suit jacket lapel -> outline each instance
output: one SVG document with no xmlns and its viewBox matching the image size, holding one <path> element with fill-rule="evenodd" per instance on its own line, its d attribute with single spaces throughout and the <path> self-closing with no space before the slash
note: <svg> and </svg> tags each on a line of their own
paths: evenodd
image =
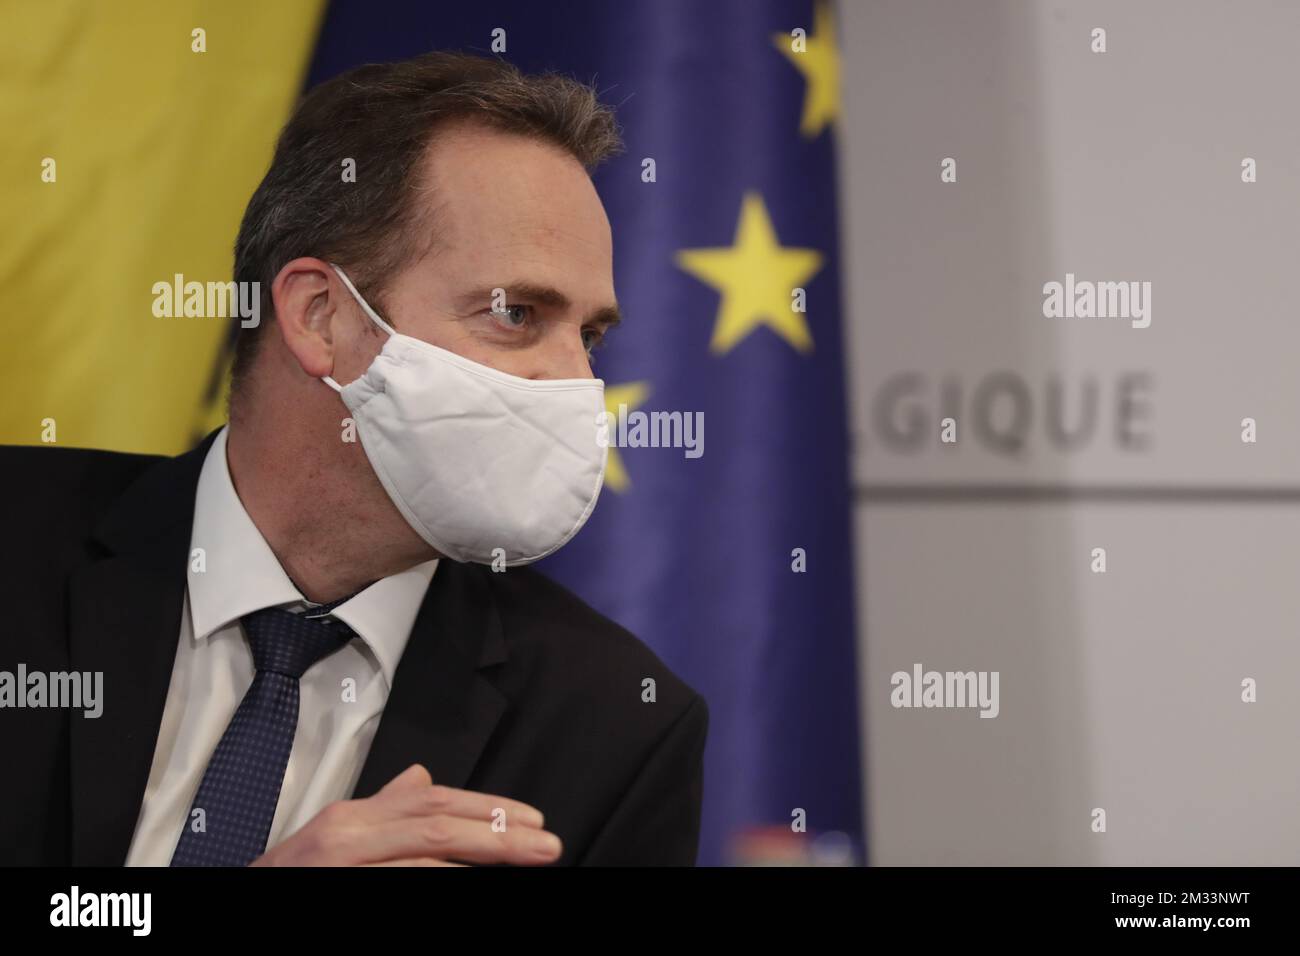
<svg viewBox="0 0 1300 956">
<path fill-rule="evenodd" d="M 441 560 L 420 610 L 398 667 L 381 721 L 353 794 L 355 798 L 370 796 L 413 763 L 423 764 L 436 783 L 463 788 L 507 705 L 507 699 L 478 671 L 508 659 L 502 630 L 484 568 Z"/>
<path fill-rule="evenodd" d="M 215 432 L 189 453 L 151 465 L 114 505 L 94 532 L 103 556 L 72 574 L 69 589 L 69 644 L 72 669 L 103 673 L 104 700 L 102 715 L 94 720 L 74 715 L 71 724 L 71 844 L 73 865 L 116 866 L 125 861 L 148 779 L 177 646 L 186 585 L 186 572 L 197 480 Z"/>
<path fill-rule="evenodd" d="M 71 733 L 72 865 L 117 866 L 125 862 L 150 772 L 175 657 L 183 608 L 196 489 L 203 462 L 215 436 L 215 431 L 190 453 L 152 465 L 123 495 L 95 530 L 102 556 L 72 574 L 69 595 L 69 643 L 72 670 L 103 672 L 105 704 L 99 719 L 73 718 Z M 479 671 L 507 660 L 506 646 L 485 568 L 443 560 L 434 576 L 397 669 L 386 707 L 353 795 L 370 796 L 414 762 L 426 766 L 437 783 L 463 787 L 509 702 Z"/>
</svg>

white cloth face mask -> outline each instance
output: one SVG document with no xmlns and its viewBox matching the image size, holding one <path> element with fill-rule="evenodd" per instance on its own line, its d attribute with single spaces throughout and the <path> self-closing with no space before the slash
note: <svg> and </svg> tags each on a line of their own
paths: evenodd
<svg viewBox="0 0 1300 956">
<path fill-rule="evenodd" d="M 362 375 L 343 388 L 329 375 L 322 380 L 337 391 L 352 414 L 364 450 L 380 482 L 403 517 L 421 538 L 450 560 L 489 564 L 502 557 L 507 566 L 531 563 L 556 551 L 578 532 L 594 509 L 604 478 L 608 442 L 598 442 L 598 427 L 604 412 L 604 382 L 598 379 L 531 380 L 513 376 L 394 330 L 367 303 L 341 269 L 331 266 L 373 322 L 390 335 L 382 350 Z"/>
</svg>

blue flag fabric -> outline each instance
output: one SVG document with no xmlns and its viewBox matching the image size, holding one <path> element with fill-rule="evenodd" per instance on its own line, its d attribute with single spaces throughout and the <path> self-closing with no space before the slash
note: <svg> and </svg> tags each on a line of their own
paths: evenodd
<svg viewBox="0 0 1300 956">
<path fill-rule="evenodd" d="M 333 3 L 322 28 L 308 85 L 360 63 L 399 59 L 437 48 L 491 54 L 494 39 L 506 43 L 501 55 L 528 72 L 552 69 L 591 83 L 617 112 L 628 150 L 594 175 L 614 231 L 616 290 L 626 319 L 596 358 L 595 373 L 606 381 L 608 409 L 635 428 L 636 412 L 680 412 L 682 423 L 704 421 L 695 448 L 613 447 L 606 489 L 587 528 L 542 568 L 647 642 L 674 671 L 705 696 L 710 710 L 700 864 L 753 861 L 754 830 L 789 835 L 805 823 L 808 842 L 829 831 L 848 835 L 861 852 L 862 819 L 849 488 L 834 157 L 838 100 L 838 61 L 830 6 L 789 0 L 655 0 L 428 4 L 412 3 Z"/>
</svg>

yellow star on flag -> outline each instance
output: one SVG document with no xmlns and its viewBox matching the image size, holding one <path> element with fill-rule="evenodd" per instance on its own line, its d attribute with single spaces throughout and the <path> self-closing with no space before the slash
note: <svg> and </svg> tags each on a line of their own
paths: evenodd
<svg viewBox="0 0 1300 956">
<path fill-rule="evenodd" d="M 734 246 L 683 250 L 675 256 L 679 267 L 718 290 L 722 298 L 709 349 L 716 354 L 725 354 L 759 325 L 767 325 L 801 353 L 812 351 L 813 341 L 803 313 L 794 309 L 794 290 L 801 287 L 821 268 L 823 257 L 816 249 L 781 247 L 762 198 L 756 191 L 744 195 Z"/>
<path fill-rule="evenodd" d="M 796 67 L 804 76 L 807 84 L 800 127 L 801 135 L 811 140 L 840 115 L 840 61 L 834 21 L 829 3 L 819 0 L 815 7 L 813 32 L 804 39 L 805 48 L 801 51 L 794 48 L 795 38 L 786 32 L 772 35 L 776 46 Z"/>
<path fill-rule="evenodd" d="M 613 444 L 615 438 L 620 405 L 625 405 L 630 412 L 645 402 L 650 392 L 649 384 L 645 382 L 633 382 L 621 385 L 606 387 L 604 394 L 605 408 L 609 416 L 609 437 L 611 442 L 608 452 L 604 484 L 615 492 L 624 492 L 630 485 L 630 480 L 617 449 Z"/>
</svg>

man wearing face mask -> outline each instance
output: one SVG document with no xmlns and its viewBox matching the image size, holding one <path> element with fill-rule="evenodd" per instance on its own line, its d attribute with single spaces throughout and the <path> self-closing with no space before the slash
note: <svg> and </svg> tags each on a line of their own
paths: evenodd
<svg viewBox="0 0 1300 956">
<path fill-rule="evenodd" d="M 3 449 L 4 470 L 26 490 L 5 520 L 15 539 L 32 543 L 0 585 L 11 618 L 0 640 L 0 669 L 104 675 L 101 716 L 41 706 L 0 712 L 0 749 L 18 769 L 0 796 L 0 864 L 223 865 L 693 864 L 697 847 L 707 704 L 638 640 L 526 565 L 562 547 L 585 523 L 601 492 L 606 450 L 597 439 L 604 384 L 593 376 L 589 354 L 620 319 L 613 289 L 611 231 L 588 171 L 620 147 L 614 119 L 586 87 L 558 77 L 526 77 L 500 60 L 434 53 L 403 63 L 361 67 L 309 91 L 282 132 L 271 167 L 247 207 L 236 246 L 235 280 L 261 284 L 263 324 L 238 333 L 228 425 L 177 459 L 65 449 Z"/>
</svg>

